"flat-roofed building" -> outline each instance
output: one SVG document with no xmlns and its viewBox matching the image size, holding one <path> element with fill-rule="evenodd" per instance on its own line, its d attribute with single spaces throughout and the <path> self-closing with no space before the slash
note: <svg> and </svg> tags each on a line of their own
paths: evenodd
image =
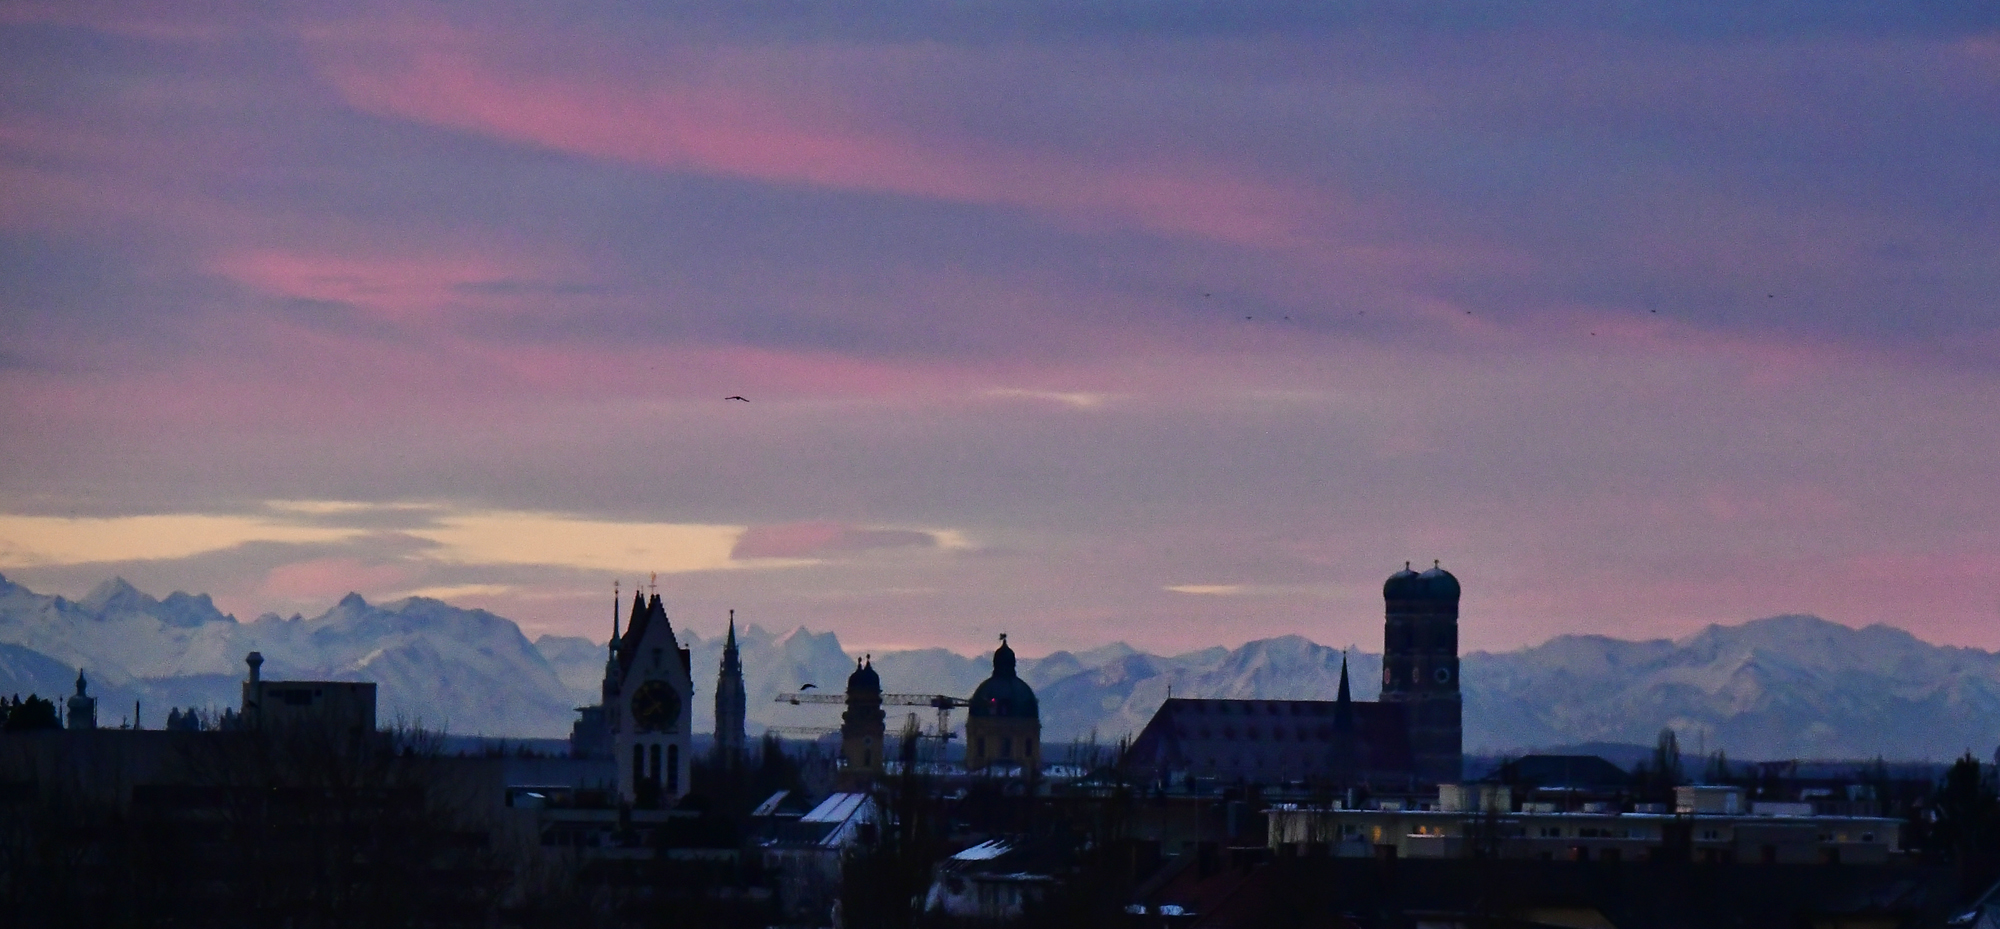
<svg viewBox="0 0 2000 929">
<path fill-rule="evenodd" d="M 1746 864 L 1883 863 L 1900 853 L 1901 820 L 1880 817 L 1812 815 L 1791 804 L 1758 804 L 1746 811 L 1738 795 L 1733 804 L 1720 790 L 1689 792 L 1706 809 L 1667 813 L 1629 813 L 1609 804 L 1591 804 L 1582 810 L 1511 809 L 1505 788 L 1443 786 L 1439 802 L 1426 809 L 1355 809 L 1278 806 L 1267 811 L 1268 845 L 1279 853 L 1312 856 L 1449 858 L 1476 855 L 1511 859 L 1685 861 Z"/>
<path fill-rule="evenodd" d="M 250 728 L 260 731 L 299 734 L 323 734 L 351 747 L 363 746 L 376 730 L 377 686 L 374 682 L 335 681 L 286 681 L 266 680 L 261 677 L 262 655 L 252 651 L 245 659 L 250 671 L 242 687 L 242 717 Z"/>
</svg>

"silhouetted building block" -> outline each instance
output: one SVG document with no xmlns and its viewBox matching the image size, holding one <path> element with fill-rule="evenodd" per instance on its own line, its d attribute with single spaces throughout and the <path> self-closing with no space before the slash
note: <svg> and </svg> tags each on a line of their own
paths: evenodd
<svg viewBox="0 0 2000 929">
<path fill-rule="evenodd" d="M 1462 775 L 1462 704 L 1458 679 L 1457 628 L 1460 587 L 1456 578 L 1439 567 L 1417 573 L 1407 566 L 1385 581 L 1384 678 L 1379 702 L 1353 701 L 1345 658 L 1334 700 L 1263 700 L 1168 698 L 1132 743 L 1121 763 L 1127 774 L 1158 783 L 1179 783 L 1188 778 L 1264 784 L 1308 782 L 1400 792 L 1459 781 Z"/>
</svg>

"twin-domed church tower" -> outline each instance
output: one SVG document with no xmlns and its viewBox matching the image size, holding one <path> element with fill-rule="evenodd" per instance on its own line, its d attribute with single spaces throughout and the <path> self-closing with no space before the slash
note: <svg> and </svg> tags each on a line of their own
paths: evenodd
<svg viewBox="0 0 2000 929">
<path fill-rule="evenodd" d="M 1413 764 L 1418 779 L 1430 783 L 1456 783 L 1462 776 L 1462 702 L 1460 689 L 1457 628 L 1461 590 L 1458 580 L 1434 562 L 1433 568 L 1418 574 L 1408 564 L 1384 583 L 1385 616 L 1384 673 L 1380 702 L 1403 706 Z"/>
</svg>

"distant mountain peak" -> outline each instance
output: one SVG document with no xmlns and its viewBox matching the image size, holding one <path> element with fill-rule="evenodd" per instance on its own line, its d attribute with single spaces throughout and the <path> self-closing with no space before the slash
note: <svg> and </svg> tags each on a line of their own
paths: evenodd
<svg viewBox="0 0 2000 929">
<path fill-rule="evenodd" d="M 93 613 L 102 614 L 133 611 L 144 612 L 146 608 L 158 602 L 139 590 L 120 575 L 97 584 L 78 604 Z"/>
<path fill-rule="evenodd" d="M 368 609 L 369 603 L 357 592 L 349 592 L 337 603 L 337 608 L 352 610 Z"/>
</svg>

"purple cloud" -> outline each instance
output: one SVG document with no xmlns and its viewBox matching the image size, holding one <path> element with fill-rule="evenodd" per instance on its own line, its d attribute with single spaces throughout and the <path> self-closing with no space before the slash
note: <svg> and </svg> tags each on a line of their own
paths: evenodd
<svg viewBox="0 0 2000 929">
<path fill-rule="evenodd" d="M 1448 16 L 1402 4 L 1035 4 L 998 9 L 884 2 L 829 15 L 752 3 L 502 10 L 445 3 L 190 12 L 147 4 L 13 4 L 0 17 L 0 425 L 10 437 L 0 516 L 245 514 L 272 500 L 399 502 L 575 520 L 749 527 L 715 568 L 674 575 L 675 591 L 700 616 L 734 606 L 883 641 L 919 635 L 969 649 L 1002 627 L 1055 647 L 1123 637 L 1164 648 L 1296 631 L 1327 641 L 1374 641 L 1376 583 L 1405 558 L 1442 557 L 1468 581 L 1468 643 L 1501 646 L 1570 630 L 1646 634 L 1799 609 L 1987 646 L 2000 584 L 1990 472 L 2000 399 L 1999 23 L 1979 4 L 1900 10 L 1770 2 L 1720 11 L 1674 3 L 1531 5 Z M 604 577 L 572 564 L 464 563 L 375 535 L 372 541 L 255 540 L 185 558 L 23 567 L 23 580 L 83 589 L 113 569 L 156 586 L 210 589 L 241 614 L 352 583 L 368 595 L 452 589 L 547 629 L 593 629 Z"/>
</svg>

